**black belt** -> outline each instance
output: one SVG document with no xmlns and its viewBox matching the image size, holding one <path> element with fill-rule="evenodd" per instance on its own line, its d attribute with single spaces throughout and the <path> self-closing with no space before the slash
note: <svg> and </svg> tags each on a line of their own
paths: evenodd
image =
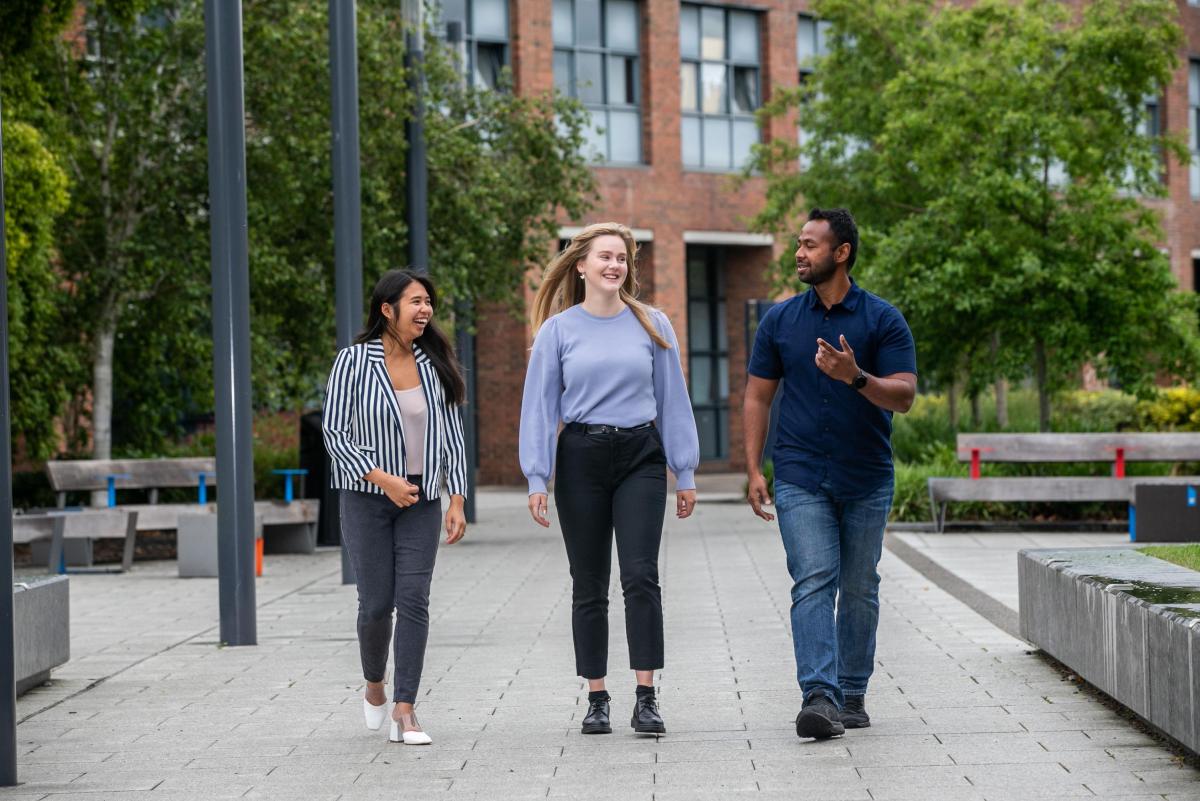
<svg viewBox="0 0 1200 801">
<path fill-rule="evenodd" d="M 589 434 L 624 433 L 644 430 L 654 427 L 653 421 L 630 427 L 621 427 L 603 424 L 590 424 L 578 422 L 571 422 L 566 424 L 565 428 L 570 431 Z"/>
</svg>

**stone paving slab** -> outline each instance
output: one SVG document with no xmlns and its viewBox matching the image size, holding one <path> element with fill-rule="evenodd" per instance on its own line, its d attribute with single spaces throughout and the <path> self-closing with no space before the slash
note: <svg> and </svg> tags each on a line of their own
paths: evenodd
<svg viewBox="0 0 1200 801">
<path fill-rule="evenodd" d="M 393 745 L 362 726 L 353 589 L 341 586 L 338 553 L 269 557 L 259 585 L 259 646 L 218 648 L 216 580 L 175 578 L 174 563 L 137 564 L 131 574 L 72 578 L 73 661 L 19 702 L 21 787 L 0 790 L 0 801 L 43 799 L 170 801 L 226 798 L 351 801 L 438 798 L 506 800 L 538 798 L 664 800 L 728 799 L 842 801 L 960 801 L 1083 797 L 1123 801 L 1200 799 L 1200 774 L 1074 687 L 1018 640 L 1014 640 L 890 554 L 884 556 L 878 667 L 867 702 L 874 726 L 822 743 L 796 739 L 792 722 L 800 702 L 788 629 L 789 583 L 777 531 L 737 505 L 701 505 L 692 521 L 668 521 L 662 556 L 668 663 L 658 683 L 668 735 L 639 737 L 623 726 L 632 706 L 634 680 L 627 670 L 619 584 L 613 584 L 610 658 L 614 735 L 584 737 L 577 729 L 586 705 L 586 687 L 572 672 L 569 577 L 559 534 L 530 525 L 519 493 L 485 493 L 467 542 L 440 551 L 431 607 L 432 629 L 420 701 L 421 717 L 436 743 L 426 749 Z"/>
</svg>

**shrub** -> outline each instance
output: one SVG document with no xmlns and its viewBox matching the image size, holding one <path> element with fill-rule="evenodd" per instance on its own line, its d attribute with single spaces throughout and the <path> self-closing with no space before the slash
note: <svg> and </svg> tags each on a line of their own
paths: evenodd
<svg viewBox="0 0 1200 801">
<path fill-rule="evenodd" d="M 1200 431 L 1200 389 L 1189 387 L 1177 387 L 1165 390 L 1160 390 L 1154 400 L 1140 402 L 1137 409 L 1142 429 L 1150 430 Z"/>
</svg>

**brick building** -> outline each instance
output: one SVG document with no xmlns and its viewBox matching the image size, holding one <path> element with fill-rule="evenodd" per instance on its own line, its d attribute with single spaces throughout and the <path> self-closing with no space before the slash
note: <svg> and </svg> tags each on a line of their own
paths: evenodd
<svg viewBox="0 0 1200 801">
<path fill-rule="evenodd" d="M 564 239 L 588 221 L 614 220 L 632 226 L 642 246 L 638 265 L 644 298 L 668 314 L 678 334 L 701 439 L 702 470 L 742 470 L 740 412 L 746 364 L 745 301 L 770 295 L 765 270 L 787 244 L 747 230 L 744 221 L 763 204 L 763 183 L 754 179 L 734 189 L 731 177 L 759 136 L 752 113 L 776 87 L 794 86 L 823 45 L 823 30 L 804 0 L 726 0 L 720 4 L 682 0 L 442 0 L 443 19 L 462 22 L 472 81 L 492 84 L 505 64 L 512 68 L 516 92 L 538 93 L 556 86 L 585 102 L 603 132 L 592 137 L 600 199 L 589 220 L 562 220 Z M 517 455 L 520 398 L 531 335 L 528 326 L 501 312 L 481 318 L 477 360 L 480 484 L 522 484 Z M 1200 0 L 1178 0 L 1187 40 L 1175 78 L 1162 97 L 1147 101 L 1147 130 L 1187 131 L 1195 159 L 1200 155 L 1200 7 Z M 1173 268 L 1184 290 L 1200 289 L 1200 161 L 1189 168 L 1170 159 L 1164 167 L 1169 196 L 1160 202 Z M 795 119 L 777 119 L 761 137 L 796 137 Z"/>
</svg>

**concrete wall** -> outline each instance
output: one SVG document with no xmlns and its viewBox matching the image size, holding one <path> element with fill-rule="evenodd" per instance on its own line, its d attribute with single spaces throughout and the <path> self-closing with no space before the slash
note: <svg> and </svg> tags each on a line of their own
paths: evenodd
<svg viewBox="0 0 1200 801">
<path fill-rule="evenodd" d="M 1101 549 L 1025 550 L 1019 556 L 1020 634 L 1151 724 L 1195 752 L 1200 752 L 1200 623 L 1200 603 L 1190 602 L 1200 597 L 1200 573 L 1154 559 L 1129 548 Z M 1178 588 L 1178 603 L 1153 603 L 1151 585 Z"/>
<path fill-rule="evenodd" d="M 18 577 L 14 580 L 15 632 L 15 657 L 16 691 L 21 694 L 49 679 L 51 669 L 67 662 L 69 658 L 69 588 L 67 576 L 37 576 L 33 577 Z"/>
</svg>

